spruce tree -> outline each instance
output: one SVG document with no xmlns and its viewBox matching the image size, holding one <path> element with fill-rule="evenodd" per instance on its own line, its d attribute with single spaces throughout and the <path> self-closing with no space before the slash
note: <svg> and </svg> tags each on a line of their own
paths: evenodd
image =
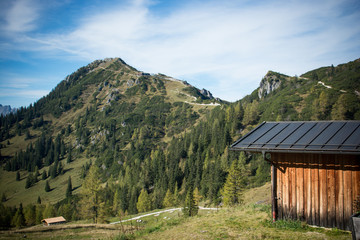
<svg viewBox="0 0 360 240">
<path fill-rule="evenodd" d="M 21 180 L 20 177 L 20 172 L 18 170 L 16 173 L 16 181 L 20 181 Z"/>
<path fill-rule="evenodd" d="M 32 183 L 32 174 L 30 173 L 27 178 L 26 180 L 25 189 L 27 189 L 31 187 Z"/>
<path fill-rule="evenodd" d="M 45 192 L 49 192 L 51 189 L 49 183 L 49 182 L 47 179 L 45 186 Z"/>
<path fill-rule="evenodd" d="M 230 168 L 228 176 L 227 176 L 225 184 L 222 192 L 223 200 L 225 206 L 232 206 L 237 204 L 241 204 L 243 201 L 243 191 L 245 187 L 247 178 L 247 172 L 245 168 L 246 161 L 246 157 L 244 153 L 245 152 L 241 152 L 239 159 L 233 161 Z"/>
<path fill-rule="evenodd" d="M 193 191 L 194 191 L 192 185 L 187 192 L 186 199 L 185 197 L 185 202 L 183 210 L 184 215 L 187 217 L 189 217 L 194 216 L 198 214 L 198 209 L 199 209 L 195 201 Z"/>
<path fill-rule="evenodd" d="M 41 204 L 41 199 L 39 195 L 37 199 L 37 204 Z"/>
<path fill-rule="evenodd" d="M 71 152 L 71 148 L 69 148 L 67 160 L 68 165 L 70 162 L 71 164 L 72 157 Z"/>
<path fill-rule="evenodd" d="M 69 175 L 67 188 L 66 192 L 66 196 L 67 198 L 71 196 L 72 196 L 72 185 L 71 178 Z"/>
</svg>

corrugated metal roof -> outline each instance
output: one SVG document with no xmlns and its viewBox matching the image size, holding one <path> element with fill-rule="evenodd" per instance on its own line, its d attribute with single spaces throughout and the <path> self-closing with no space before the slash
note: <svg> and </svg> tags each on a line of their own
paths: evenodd
<svg viewBox="0 0 360 240">
<path fill-rule="evenodd" d="M 307 122 L 264 122 L 234 143 L 231 147 L 232 150 L 250 151 L 257 152 L 297 152 L 320 153 L 333 153 L 360 154 L 360 121 L 311 121 Z"/>
</svg>

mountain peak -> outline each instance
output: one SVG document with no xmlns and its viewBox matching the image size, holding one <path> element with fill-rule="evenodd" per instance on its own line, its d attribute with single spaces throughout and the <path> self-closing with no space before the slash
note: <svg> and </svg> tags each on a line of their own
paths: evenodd
<svg viewBox="0 0 360 240">
<path fill-rule="evenodd" d="M 269 70 L 265 76 L 263 78 L 260 83 L 260 86 L 258 92 L 258 96 L 260 99 L 268 95 L 272 92 L 279 88 L 283 80 L 284 80 L 289 77 L 283 74 L 272 71 Z"/>
<path fill-rule="evenodd" d="M 0 105 L 0 117 L 1 115 L 3 116 L 7 116 L 5 115 L 12 113 L 14 113 L 18 110 L 15 108 L 11 108 L 11 106 L 9 105 L 4 105 L 4 107 L 1 103 Z"/>
</svg>

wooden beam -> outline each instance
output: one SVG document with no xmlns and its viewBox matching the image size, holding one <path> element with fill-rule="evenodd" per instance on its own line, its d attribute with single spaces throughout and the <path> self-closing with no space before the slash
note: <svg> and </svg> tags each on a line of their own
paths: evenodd
<svg viewBox="0 0 360 240">
<path fill-rule="evenodd" d="M 277 185 L 276 187 L 277 179 L 277 170 L 274 165 L 273 163 L 271 166 L 272 178 L 271 176 L 272 188 L 271 196 L 272 200 L 272 211 L 273 221 L 274 223 L 277 219 L 277 189 L 276 191 Z"/>
</svg>

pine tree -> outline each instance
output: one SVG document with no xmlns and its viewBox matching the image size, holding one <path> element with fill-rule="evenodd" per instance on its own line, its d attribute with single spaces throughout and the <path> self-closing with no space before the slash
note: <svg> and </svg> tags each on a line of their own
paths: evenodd
<svg viewBox="0 0 360 240">
<path fill-rule="evenodd" d="M 144 189 L 142 189 L 140 195 L 139 195 L 137 204 L 136 204 L 138 212 L 146 212 L 151 210 L 151 203 L 150 198 L 146 190 Z"/>
<path fill-rule="evenodd" d="M 238 160 L 234 160 L 230 168 L 222 193 L 224 204 L 226 206 L 232 206 L 237 204 L 241 204 L 243 201 L 243 191 L 246 184 L 247 171 L 245 170 L 246 158 L 245 154 L 242 151 L 241 153 Z"/>
<path fill-rule="evenodd" d="M 47 179 L 45 186 L 45 192 L 49 192 L 51 189 L 50 185 L 48 180 Z"/>
<path fill-rule="evenodd" d="M 72 196 L 72 189 L 73 191 L 72 186 L 71 178 L 69 175 L 67 188 L 66 192 L 66 196 L 67 198 L 71 196 Z"/>
<path fill-rule="evenodd" d="M 198 206 L 196 204 L 193 193 L 193 187 L 190 187 L 187 193 L 185 200 L 184 209 L 183 207 L 183 212 L 186 217 L 189 217 L 197 215 L 199 207 L 198 209 Z"/>
</svg>

